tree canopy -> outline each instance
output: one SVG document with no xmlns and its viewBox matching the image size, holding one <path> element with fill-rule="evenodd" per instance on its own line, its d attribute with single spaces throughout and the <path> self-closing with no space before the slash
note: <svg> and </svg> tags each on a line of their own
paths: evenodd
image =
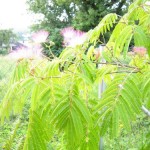
<svg viewBox="0 0 150 150">
<path fill-rule="evenodd" d="M 40 25 L 45 28 L 47 25 L 47 28 L 60 28 L 64 27 L 69 24 L 71 19 L 72 19 L 74 12 L 74 11 L 71 6 L 70 8 L 70 3 L 64 3 L 60 5 L 58 4 L 56 0 L 28 0 L 27 2 L 29 6 L 29 10 L 30 10 L 35 13 L 43 14 L 44 15 L 44 19 L 42 21 Z"/>
<path fill-rule="evenodd" d="M 127 10 L 127 6 L 131 3 L 132 0 L 100 0 L 72 0 L 28 0 L 28 3 L 30 7 L 30 10 L 34 12 L 35 13 L 40 13 L 44 15 L 44 19 L 41 23 L 42 27 L 46 26 L 50 28 L 61 28 L 65 26 L 73 26 L 78 29 L 85 31 L 87 31 L 92 28 L 96 26 L 98 23 L 106 14 L 111 13 L 115 13 L 121 15 Z"/>
</svg>

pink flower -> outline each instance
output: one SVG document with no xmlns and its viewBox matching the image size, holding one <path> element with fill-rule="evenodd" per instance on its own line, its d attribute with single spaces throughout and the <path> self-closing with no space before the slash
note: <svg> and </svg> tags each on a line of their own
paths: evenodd
<svg viewBox="0 0 150 150">
<path fill-rule="evenodd" d="M 144 56 L 146 53 L 147 49 L 144 47 L 133 47 L 133 51 L 136 55 L 137 54 L 141 56 Z"/>
<path fill-rule="evenodd" d="M 76 33 L 75 32 L 74 28 L 70 27 L 68 27 L 61 30 L 61 35 L 66 39 L 70 39 L 75 36 Z"/>
<path fill-rule="evenodd" d="M 66 27 L 68 28 L 64 28 L 61 32 L 61 34 L 64 38 L 63 45 L 66 46 L 75 47 L 75 46 L 83 44 L 86 39 L 86 33 L 78 30 L 75 30 L 75 29 L 71 27 Z"/>
<path fill-rule="evenodd" d="M 49 35 L 49 32 L 47 31 L 41 30 L 37 32 L 32 35 L 32 40 L 36 43 L 41 43 L 46 42 L 47 39 Z"/>
<path fill-rule="evenodd" d="M 11 52 L 8 56 L 15 59 L 26 58 L 42 58 L 42 49 L 40 45 L 35 45 L 37 46 L 26 47 L 28 48 L 22 47 L 20 47 L 16 50 Z"/>
<path fill-rule="evenodd" d="M 28 46 L 24 47 L 20 47 L 16 50 L 13 50 L 9 55 L 9 57 L 16 58 L 16 59 L 25 58 L 42 58 L 42 47 L 41 43 L 46 42 L 47 39 L 49 35 L 49 32 L 42 30 L 41 30 L 37 32 L 32 35 L 31 40 L 32 38 L 32 43 L 29 43 Z"/>
</svg>

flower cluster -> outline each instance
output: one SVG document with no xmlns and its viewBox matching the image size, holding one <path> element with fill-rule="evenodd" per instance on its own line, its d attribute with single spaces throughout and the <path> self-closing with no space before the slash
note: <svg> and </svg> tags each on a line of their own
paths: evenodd
<svg viewBox="0 0 150 150">
<path fill-rule="evenodd" d="M 34 43 L 41 43 L 45 42 L 49 35 L 49 32 L 47 31 L 41 30 L 37 32 L 32 35 L 32 37 L 31 37 Z"/>
<path fill-rule="evenodd" d="M 41 54 L 41 49 L 36 49 L 36 52 L 34 48 L 33 50 L 32 46 L 31 48 L 27 47 L 28 48 L 23 47 L 19 47 L 18 49 L 14 51 L 9 54 L 9 57 L 16 59 L 25 58 L 40 58 L 42 55 L 41 56 L 42 52 Z"/>
<path fill-rule="evenodd" d="M 63 44 L 64 47 L 68 46 L 72 47 L 76 47 L 75 46 L 83 44 L 86 39 L 86 33 L 78 30 L 75 30 L 75 29 L 71 27 L 68 27 L 61 30 L 61 35 L 62 35 L 64 39 Z"/>
<path fill-rule="evenodd" d="M 18 59 L 21 58 L 41 58 L 42 56 L 42 47 L 41 43 L 46 42 L 47 39 L 49 35 L 49 32 L 42 30 L 40 31 L 39 31 L 33 34 L 31 37 L 32 42 L 30 44 L 29 43 L 27 47 L 18 47 L 17 50 L 12 51 L 9 55 L 9 57 Z"/>
</svg>

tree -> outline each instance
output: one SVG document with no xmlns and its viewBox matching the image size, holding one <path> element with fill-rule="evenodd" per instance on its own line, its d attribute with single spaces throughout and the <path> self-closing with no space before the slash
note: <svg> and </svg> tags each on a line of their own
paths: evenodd
<svg viewBox="0 0 150 150">
<path fill-rule="evenodd" d="M 133 1 L 131 0 L 109 0 L 111 1 L 103 0 L 99 1 L 99 0 L 73 0 L 62 0 L 64 1 L 58 0 L 43 0 L 45 1 L 37 0 L 31 0 L 33 1 L 28 1 L 29 7 L 30 5 L 30 10 L 34 12 L 35 13 L 40 13 L 44 15 L 44 19 L 42 22 L 42 26 L 46 26 L 52 28 L 62 28 L 66 26 L 73 26 L 78 29 L 85 31 L 87 31 L 95 27 L 98 23 L 106 14 L 111 13 L 117 13 L 118 15 L 122 15 L 127 10 L 127 6 Z"/>
<path fill-rule="evenodd" d="M 29 113 L 29 122 L 26 136 L 23 142 L 23 150 L 30 149 L 30 150 L 39 149 L 43 150 L 50 149 L 59 149 L 59 145 L 62 149 L 73 150 L 98 149 L 99 141 L 100 136 L 104 136 L 108 133 L 111 138 L 117 138 L 119 135 L 122 128 L 126 129 L 127 133 L 131 131 L 132 121 L 136 119 L 139 114 L 144 114 L 150 117 L 150 101 L 149 97 L 150 93 L 150 43 L 149 38 L 150 34 L 149 27 L 150 23 L 149 21 L 150 7 L 146 2 L 148 0 L 136 0 L 129 8 L 127 13 L 121 18 L 115 13 L 111 13 L 105 16 L 96 27 L 88 32 L 87 40 L 82 44 L 75 47 L 68 47 L 62 52 L 60 56 L 50 61 L 46 60 L 19 60 L 16 69 L 12 78 L 10 87 L 0 106 L 0 117 L 2 121 L 11 116 L 11 113 L 22 115 L 21 114 L 26 103 L 30 106 Z M 115 24 L 117 24 L 114 29 L 104 51 L 100 55 L 99 59 L 95 60 L 93 57 L 93 53 L 99 39 L 100 34 L 110 31 Z M 97 91 L 98 83 L 103 80 L 106 82 L 106 89 L 103 93 L 101 98 L 98 98 Z M 134 54 L 130 56 L 128 53 L 129 45 L 133 37 L 134 41 Z M 142 149 L 148 149 L 150 144 L 149 141 L 144 146 L 141 142 Z M 106 63 L 101 62 L 102 56 L 106 59 Z M 104 66 L 97 69 L 97 64 L 101 64 Z M 10 142 L 6 142 L 10 147 L 13 137 Z M 139 23 L 135 24 L 136 19 Z M 35 64 L 35 61 L 40 61 Z M 21 98 L 17 95 L 22 96 Z"/>
<path fill-rule="evenodd" d="M 10 43 L 15 41 L 17 37 L 15 33 L 10 29 L 6 29 L 4 30 L 0 30 L 0 54 L 7 54 L 10 47 Z"/>
<path fill-rule="evenodd" d="M 71 21 L 74 13 L 74 9 L 73 11 L 71 6 L 70 8 L 70 4 L 66 3 L 62 4 L 61 6 L 57 4 L 56 0 L 51 0 L 53 1 L 47 0 L 31 0 L 27 1 L 27 2 L 30 7 L 29 10 L 30 10 L 35 13 L 43 14 L 44 16 L 44 20 L 42 20 L 41 25 L 43 27 L 54 29 L 55 28 L 62 28 L 70 24 Z"/>
<path fill-rule="evenodd" d="M 103 0 L 99 1 L 99 0 L 86 0 L 78 1 L 80 0 L 75 0 L 73 1 L 69 1 L 71 3 L 69 4 L 74 3 L 74 4 L 77 8 L 76 13 L 75 11 L 75 16 L 72 21 L 73 26 L 78 29 L 85 31 L 87 31 L 95 27 L 103 17 L 109 13 L 115 13 L 119 15 L 121 15 L 126 12 L 128 5 L 133 1 L 129 0 L 110 0 L 111 1 Z M 58 0 L 58 3 L 63 4 L 67 2 L 69 2 L 65 0 L 64 1 Z"/>
</svg>

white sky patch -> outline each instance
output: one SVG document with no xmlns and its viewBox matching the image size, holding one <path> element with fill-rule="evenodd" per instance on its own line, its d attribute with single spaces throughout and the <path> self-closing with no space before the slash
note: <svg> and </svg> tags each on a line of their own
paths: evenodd
<svg viewBox="0 0 150 150">
<path fill-rule="evenodd" d="M 150 7 L 150 1 L 148 1 L 147 0 L 146 5 L 149 5 Z"/>
<path fill-rule="evenodd" d="M 26 0 L 0 0 L 0 29 L 3 29 L 12 28 L 19 31 L 20 30 L 25 30 L 32 24 L 33 24 L 38 17 L 32 14 L 32 15 L 28 13 L 27 9 Z"/>
</svg>

